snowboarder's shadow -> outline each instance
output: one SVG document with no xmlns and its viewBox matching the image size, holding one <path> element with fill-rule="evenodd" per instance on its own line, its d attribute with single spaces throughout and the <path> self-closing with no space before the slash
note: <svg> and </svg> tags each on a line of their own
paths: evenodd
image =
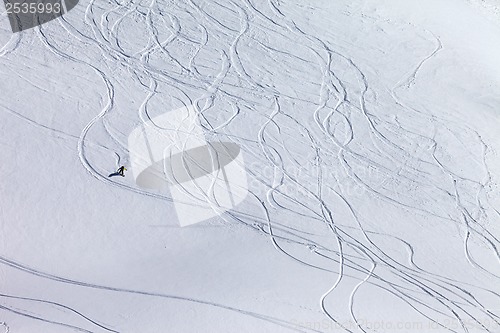
<svg viewBox="0 0 500 333">
<path fill-rule="evenodd" d="M 122 176 L 123 178 L 123 176 L 120 172 L 116 172 L 111 174 L 107 177 Z"/>
</svg>

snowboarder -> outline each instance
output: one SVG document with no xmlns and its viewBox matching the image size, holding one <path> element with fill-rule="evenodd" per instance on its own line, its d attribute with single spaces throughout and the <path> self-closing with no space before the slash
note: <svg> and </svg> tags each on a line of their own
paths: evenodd
<svg viewBox="0 0 500 333">
<path fill-rule="evenodd" d="M 124 166 L 121 166 L 116 172 L 109 175 L 108 177 L 114 177 L 112 176 L 122 175 L 120 176 L 125 177 L 124 172 L 124 171 L 128 171 L 127 170 Z"/>
<path fill-rule="evenodd" d="M 121 166 L 117 171 L 117 173 L 123 177 L 126 176 L 123 174 L 125 173 L 123 172 L 128 170 L 123 166 Z"/>
</svg>

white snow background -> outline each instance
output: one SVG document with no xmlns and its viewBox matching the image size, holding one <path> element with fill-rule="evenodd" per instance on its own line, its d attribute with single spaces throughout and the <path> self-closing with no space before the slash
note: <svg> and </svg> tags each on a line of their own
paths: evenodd
<svg viewBox="0 0 500 333">
<path fill-rule="evenodd" d="M 3 8 L 0 25 L 0 332 L 10 332 L 500 332 L 500 43 L 499 2 L 455 0 L 215 0 L 141 0 L 105 1 L 83 0 L 62 19 L 13 35 Z M 251 193 L 242 204 L 218 217 L 186 228 L 179 227 L 168 191 L 146 191 L 136 186 L 132 176 L 107 178 L 120 164 L 129 165 L 127 137 L 136 126 L 184 105 L 194 105 L 209 139 L 238 143 L 244 155 Z"/>
</svg>

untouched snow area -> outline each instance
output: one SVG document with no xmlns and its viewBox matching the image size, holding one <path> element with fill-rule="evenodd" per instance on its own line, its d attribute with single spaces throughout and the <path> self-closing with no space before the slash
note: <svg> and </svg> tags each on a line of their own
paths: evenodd
<svg viewBox="0 0 500 333">
<path fill-rule="evenodd" d="M 167 0 L 83 1 L 62 19 L 13 35 L 4 11 L 0 21 L 0 71 L 2 76 L 0 107 L 0 332 L 500 332 L 500 29 L 495 2 L 456 0 L 267 0 Z M 250 195 L 234 209 L 199 224 L 180 228 L 169 191 L 148 191 L 137 186 L 130 170 L 123 177 L 106 177 L 120 165 L 130 166 L 128 135 L 141 124 L 183 106 L 194 105 L 208 139 L 237 143 L 242 148 Z"/>
</svg>

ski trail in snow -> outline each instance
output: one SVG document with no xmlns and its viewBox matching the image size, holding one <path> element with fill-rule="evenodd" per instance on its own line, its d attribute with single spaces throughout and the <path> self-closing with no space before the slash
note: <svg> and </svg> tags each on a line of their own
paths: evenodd
<svg viewBox="0 0 500 333">
<path fill-rule="evenodd" d="M 17 33 L 19 34 L 13 34 L 10 38 L 7 43 L 0 48 L 0 57 L 3 57 L 9 54 L 14 52 L 19 46 L 22 39 L 23 34 Z"/>
<path fill-rule="evenodd" d="M 70 329 L 82 332 L 92 333 L 92 331 L 88 330 L 72 325 L 66 324 L 61 322 L 49 320 L 30 314 L 24 311 L 18 310 L 17 309 L 1 305 L 0 304 L 0 309 L 22 316 L 39 321 L 46 323 L 64 327 Z M 9 331 L 7 326 L 7 328 L 6 327 L 8 333 Z"/>
<path fill-rule="evenodd" d="M 9 295 L 4 294 L 0 294 L 0 297 L 16 299 L 29 301 L 46 304 L 53 305 L 69 311 L 83 318 L 94 325 L 99 327 L 107 331 L 113 332 L 117 332 L 107 327 L 102 325 L 74 309 L 59 303 L 48 301 L 37 299 L 28 298 Z"/>
<path fill-rule="evenodd" d="M 184 297 L 173 295 L 136 290 L 121 288 L 110 287 L 79 281 L 68 279 L 50 274 L 44 273 L 2 257 L 0 257 L 0 261 L 8 266 L 32 275 L 66 284 L 95 289 L 124 293 L 163 298 L 181 301 L 191 302 L 216 307 L 235 312 L 271 323 L 295 331 L 301 331 L 294 328 L 293 325 L 283 320 L 260 314 L 211 302 L 188 297 Z M 58 325 L 64 326 L 77 329 L 81 331 L 90 332 L 84 329 L 62 323 L 47 320 L 40 318 L 6 307 L 0 305 L 0 308 L 35 319 Z M 60 304 L 58 306 L 66 307 Z M 310 331 L 317 332 L 315 330 Z"/>
</svg>

